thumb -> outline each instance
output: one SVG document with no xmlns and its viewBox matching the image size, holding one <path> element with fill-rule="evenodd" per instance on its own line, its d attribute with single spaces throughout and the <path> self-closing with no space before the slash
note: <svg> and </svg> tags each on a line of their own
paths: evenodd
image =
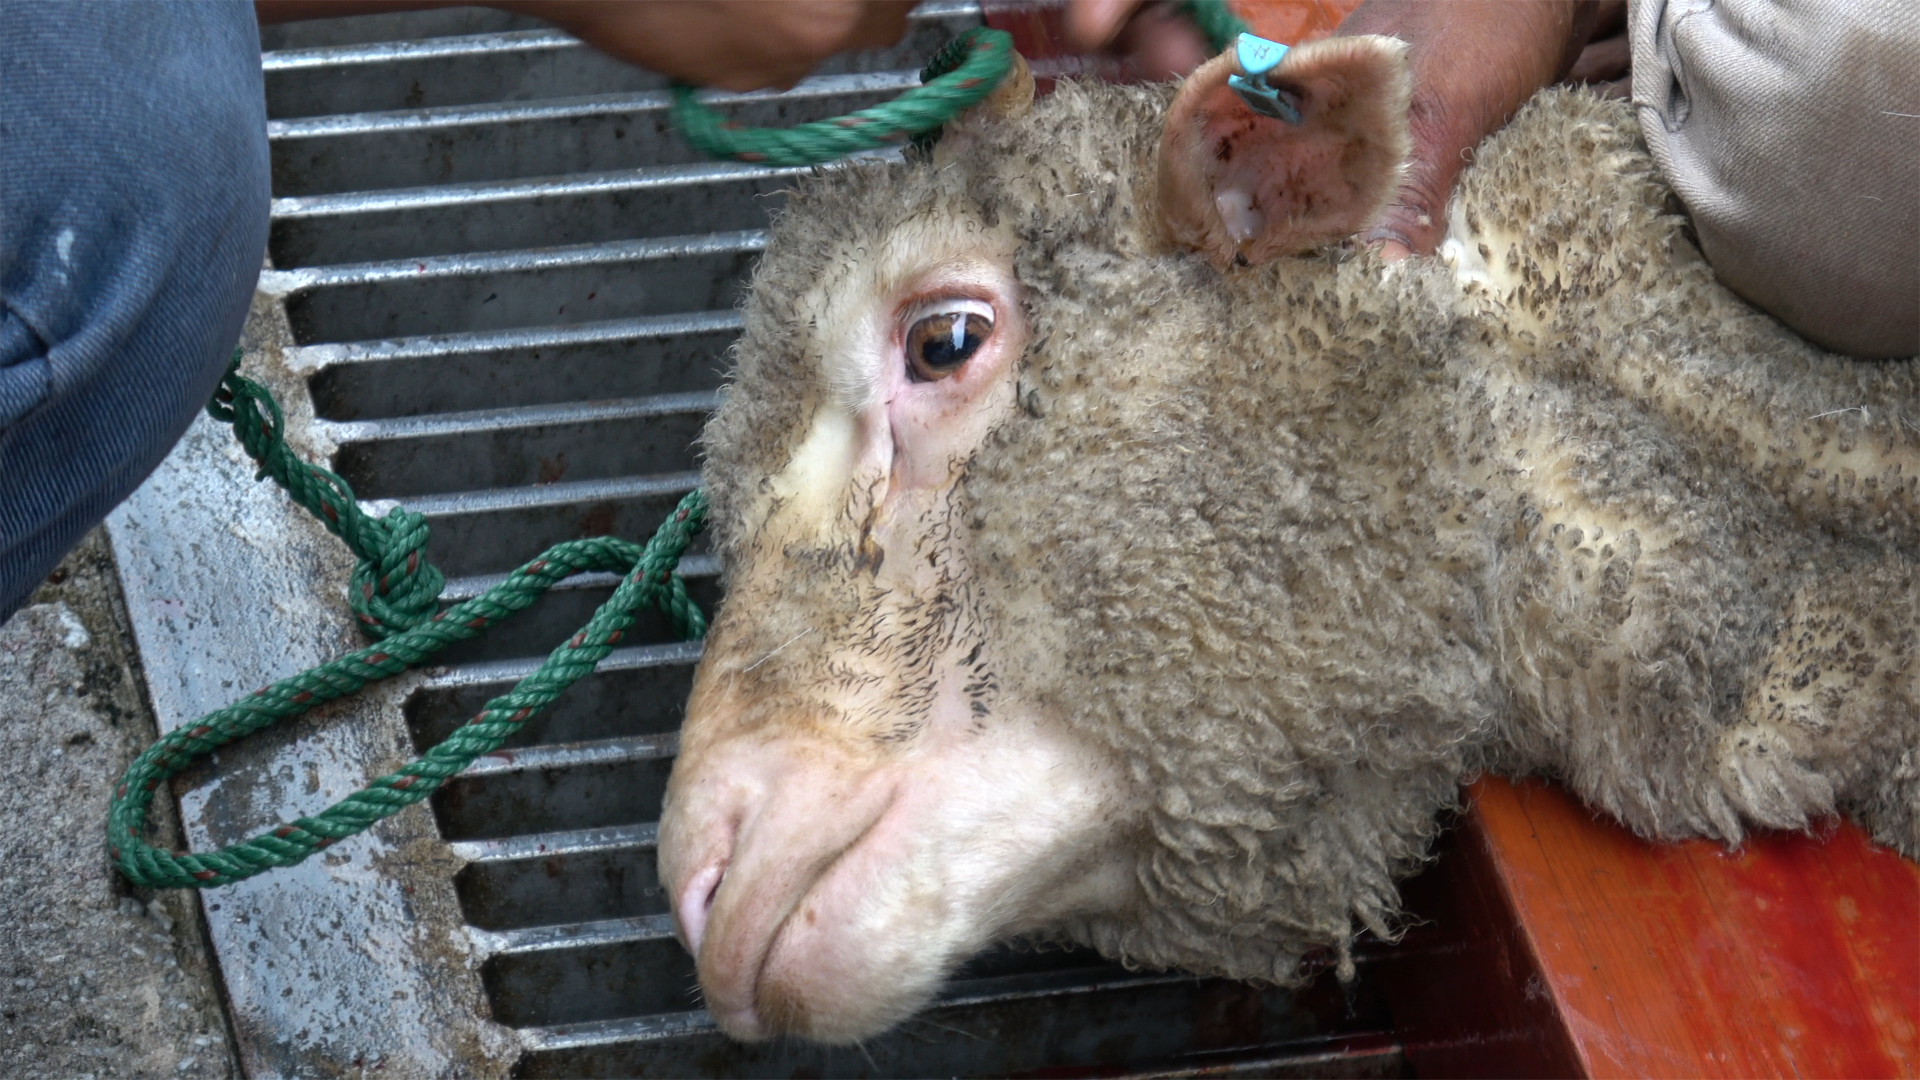
<svg viewBox="0 0 1920 1080">
<path fill-rule="evenodd" d="M 1462 153 L 1447 142 L 1427 138 L 1421 124 L 1414 124 L 1414 147 L 1407 163 L 1407 172 L 1393 200 L 1359 236 L 1363 244 L 1376 245 L 1389 262 L 1412 254 L 1432 255 L 1447 233 L 1445 208 L 1458 172 Z"/>
</svg>

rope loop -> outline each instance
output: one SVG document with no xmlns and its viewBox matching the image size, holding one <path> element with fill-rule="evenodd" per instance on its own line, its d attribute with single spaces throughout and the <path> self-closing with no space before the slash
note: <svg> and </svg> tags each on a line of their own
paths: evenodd
<svg viewBox="0 0 1920 1080">
<path fill-rule="evenodd" d="M 260 689 L 252 695 L 169 732 L 135 759 L 116 788 L 108 817 L 108 853 L 124 877 L 145 887 L 214 887 L 294 864 L 426 797 L 481 755 L 493 752 L 613 650 L 641 608 L 660 607 L 685 638 L 702 638 L 708 624 L 674 567 L 705 521 L 706 497 L 699 489 L 688 494 L 645 546 L 609 536 L 557 543 L 485 593 L 433 615 L 445 578 L 423 556 L 429 530 L 423 515 L 397 508 L 378 520 L 364 514 L 343 478 L 300 460 L 284 445 L 284 414 L 267 389 L 237 374 L 239 351 L 207 410 L 231 425 L 264 477 L 271 477 L 353 550 L 352 607 L 374 644 Z M 264 728 L 419 665 L 448 644 L 473 638 L 533 602 L 555 583 L 580 572 L 618 572 L 624 579 L 584 628 L 552 652 L 538 668 L 421 758 L 374 781 L 320 814 L 295 820 L 242 842 L 206 853 L 176 855 L 142 839 L 152 798 L 161 784 L 201 756 Z"/>
<path fill-rule="evenodd" d="M 856 152 L 888 146 L 937 129 L 987 97 L 1012 68 L 1012 35 L 978 26 L 948 44 L 935 61 L 951 53 L 963 57 L 946 72 L 888 102 L 843 116 L 782 129 L 741 127 L 698 100 L 694 87 L 676 83 L 673 90 L 672 120 L 688 143 L 709 157 L 780 166 L 819 165 Z"/>
<path fill-rule="evenodd" d="M 945 45 L 921 71 L 922 85 L 888 102 L 842 116 L 781 129 L 744 127 L 728 120 L 698 99 L 696 88 L 680 82 L 673 85 L 672 121 L 690 145 L 709 157 L 776 166 L 818 165 L 857 152 L 912 140 L 919 145 L 929 145 L 942 127 L 991 94 L 1012 68 L 1013 43 L 1010 33 L 977 26 Z M 1223 0 L 1187 0 L 1181 6 L 1217 51 L 1225 49 L 1247 26 Z"/>
</svg>

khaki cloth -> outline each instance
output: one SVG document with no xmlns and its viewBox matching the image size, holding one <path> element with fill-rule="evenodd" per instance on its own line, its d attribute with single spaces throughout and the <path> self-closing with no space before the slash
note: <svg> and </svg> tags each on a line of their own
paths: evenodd
<svg viewBox="0 0 1920 1080">
<path fill-rule="evenodd" d="M 1829 350 L 1866 357 L 1911 356 L 1920 352 L 1920 0 L 1631 0 L 1629 18 L 1632 59 L 1632 99 L 1653 157 L 1691 214 L 1703 250 L 1723 283 Z"/>
</svg>

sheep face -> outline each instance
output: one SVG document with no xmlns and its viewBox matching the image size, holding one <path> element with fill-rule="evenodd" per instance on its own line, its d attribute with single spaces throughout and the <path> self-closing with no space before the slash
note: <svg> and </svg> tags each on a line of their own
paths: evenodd
<svg viewBox="0 0 1920 1080">
<path fill-rule="evenodd" d="M 1111 376 L 1140 390 L 1106 403 L 1128 427 L 1155 424 L 1156 398 L 1142 382 L 1190 368 L 1187 334 L 1102 314 L 1061 278 L 1148 265 L 1143 284 L 1164 301 L 1194 286 L 1194 249 L 1216 263 L 1263 261 L 1353 231 L 1389 193 L 1405 146 L 1400 45 L 1373 40 L 1297 51 L 1289 71 L 1309 121 L 1299 129 L 1247 124 L 1216 60 L 1170 106 L 1165 90 L 1066 91 L 1029 113 L 1030 95 L 1002 95 L 948 135 L 932 165 L 840 171 L 797 195 L 756 278 L 734 387 L 706 437 L 715 531 L 727 565 L 729 595 L 707 641 L 662 822 L 661 863 L 686 945 L 696 954 L 708 1004 L 726 1031 L 747 1039 L 789 1032 L 831 1042 L 863 1038 L 919 1008 L 955 964 L 991 941 L 1022 933 L 1068 935 L 1114 947 L 1163 897 L 1142 896 L 1142 862 L 1154 853 L 1153 777 L 1111 738 L 1085 730 L 1060 666 L 1086 653 L 1057 606 L 1077 604 L 1046 559 L 1019 541 L 1065 519 L 1025 491 L 983 502 L 968 484 L 1063 470 L 1048 457 L 1098 455 L 1081 428 L 1048 443 L 1044 401 L 1062 382 Z M 1304 941 L 1345 939 L 1345 909 L 1250 953 L 1252 975 L 1287 978 Z M 1277 156 L 1291 139 L 1295 186 L 1230 162 L 1232 148 Z M 1110 496 L 1122 477 L 1073 477 Z M 1074 526 L 1097 533 L 1110 526 L 1097 513 Z M 1163 963 L 1180 955 L 1133 948 L 1128 953 Z M 1052 346 L 1035 341 L 1034 317 L 1051 327 Z M 1247 924 L 1255 937 L 1273 937 L 1265 917 Z"/>
<path fill-rule="evenodd" d="M 1039 644 L 984 612 L 958 481 L 988 433 L 1014 410 L 1018 366 L 1028 345 L 1022 290 L 1011 268 L 1014 238 L 960 199 L 930 195 L 876 233 L 821 255 L 766 335 L 749 334 L 743 364 L 807 365 L 810 379 L 761 404 L 790 410 L 791 426 L 754 432 L 778 440 L 783 467 L 723 497 L 730 595 L 708 638 L 662 828 L 662 863 L 686 944 L 698 955 L 708 1006 L 730 1032 L 747 1039 L 785 1031 L 833 1041 L 858 1038 L 903 1017 L 929 998 L 948 967 L 993 939 L 1123 903 L 1129 887 L 1123 840 L 1134 800 L 1111 753 L 1076 736 L 999 675 L 1002 655 Z"/>
</svg>

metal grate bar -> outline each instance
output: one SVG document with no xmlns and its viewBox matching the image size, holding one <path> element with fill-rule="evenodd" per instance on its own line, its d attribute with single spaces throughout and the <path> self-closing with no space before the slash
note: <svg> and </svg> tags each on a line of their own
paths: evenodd
<svg viewBox="0 0 1920 1080">
<path fill-rule="evenodd" d="M 700 221 L 721 232 L 761 227 L 769 210 L 784 205 L 784 192 L 805 169 L 770 170 L 725 163 L 658 167 L 565 177 L 325 195 L 274 200 L 272 226 L 278 266 L 289 268 L 330 263 L 368 262 L 436 255 L 672 236 L 684 232 L 687 221 Z"/>
<path fill-rule="evenodd" d="M 277 52 L 324 48 L 364 43 L 387 42 L 527 30 L 546 30 L 548 25 L 534 17 L 514 14 L 494 8 L 464 7 L 451 9 L 411 11 L 333 19 L 285 23 L 261 27 L 264 66 L 272 63 Z"/>
<path fill-rule="evenodd" d="M 638 852 L 651 851 L 657 844 L 657 822 L 645 822 L 601 828 L 544 833 L 528 833 L 500 839 L 454 842 L 449 845 L 454 854 L 469 862 L 478 864 L 564 855 L 595 853 L 613 850 Z"/>
<path fill-rule="evenodd" d="M 317 416 L 338 421 L 423 413 L 468 411 L 491 406 L 530 406 L 602 397 L 630 397 L 717 389 L 722 377 L 719 358 L 740 330 L 740 315 L 730 309 L 554 326 L 422 336 L 385 341 L 324 344 L 288 349 L 287 360 L 292 369 L 308 374 Z"/>
<path fill-rule="evenodd" d="M 514 408 L 441 413 L 430 415 L 344 423 L 317 422 L 317 428 L 339 442 L 448 438 L 463 435 L 517 430 L 552 425 L 584 424 L 611 420 L 652 419 L 685 412 L 706 413 L 715 407 L 718 398 L 712 393 L 692 393 Z"/>
<path fill-rule="evenodd" d="M 315 422 L 316 432 L 337 444 L 336 469 L 365 498 L 389 498 L 454 489 L 475 491 L 569 484 L 564 498 L 605 497 L 612 491 L 583 491 L 574 484 L 629 476 L 631 469 L 649 473 L 687 471 L 693 463 L 689 448 L 717 399 L 709 392 L 619 400 L 344 423 Z"/>
<path fill-rule="evenodd" d="M 752 230 L 664 240 L 642 240 L 576 245 L 566 248 L 418 258 L 334 267 L 320 267 L 263 273 L 263 287 L 284 296 L 294 337 L 303 344 L 571 323 L 644 315 L 687 313 L 731 306 L 754 258 L 765 245 L 765 232 Z"/>
<path fill-rule="evenodd" d="M 678 753 L 679 739 L 676 732 L 661 735 L 603 739 L 590 742 L 542 745 L 500 750 L 476 760 L 459 775 L 463 778 L 503 776 L 537 770 L 554 770 L 589 765 L 618 765 L 631 762 L 650 761 L 674 757 Z"/>
<path fill-rule="evenodd" d="M 672 916 L 663 914 L 633 918 L 604 920 L 595 922 L 532 927 L 509 932 L 471 931 L 476 947 L 486 956 L 519 955 L 568 949 L 590 950 L 637 942 L 673 941 L 675 932 Z"/>
<path fill-rule="evenodd" d="M 1324 1034 L 1312 1004 L 1276 992 L 1167 976 L 1125 976 L 1094 982 L 1064 972 L 1055 986 L 966 994 L 935 1006 L 897 1032 L 855 1047 L 823 1048 L 790 1043 L 743 1045 L 724 1039 L 702 1013 L 686 1012 L 625 1019 L 575 1020 L 522 1030 L 530 1052 L 521 1076 L 615 1075 L 844 1076 L 1026 1075 L 1114 1075 L 1114 1060 L 1134 1062 L 1127 1076 L 1403 1076 L 1404 1061 L 1392 1037 L 1368 1033 Z"/>
<path fill-rule="evenodd" d="M 519 103 L 466 105 L 401 112 L 360 113 L 268 122 L 275 194 L 291 196 L 547 176 L 559 174 L 702 163 L 706 160 L 671 131 L 667 117 L 672 95 L 662 90 Z M 888 100 L 919 82 L 915 71 L 812 77 L 790 91 L 715 95 L 709 103 L 732 121 L 751 126 L 784 126 L 823 119 Z"/>
</svg>

